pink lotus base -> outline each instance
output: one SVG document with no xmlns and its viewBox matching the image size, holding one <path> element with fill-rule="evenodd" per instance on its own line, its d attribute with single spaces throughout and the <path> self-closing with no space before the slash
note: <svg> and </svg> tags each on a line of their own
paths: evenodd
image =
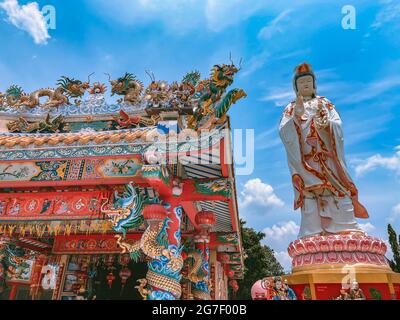
<svg viewBox="0 0 400 320">
<path fill-rule="evenodd" d="M 288 248 L 288 252 L 292 260 L 292 268 L 306 267 L 307 266 L 329 264 L 354 264 L 358 263 L 382 266 L 388 266 L 388 262 L 385 256 L 387 249 L 386 243 L 377 238 L 365 235 L 357 232 L 357 234 L 342 234 L 322 236 L 314 236 L 306 237 L 293 241 Z"/>
</svg>

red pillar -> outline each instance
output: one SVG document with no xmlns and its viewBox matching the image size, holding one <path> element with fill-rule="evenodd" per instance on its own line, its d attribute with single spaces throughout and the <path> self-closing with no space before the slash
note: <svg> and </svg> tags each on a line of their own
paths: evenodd
<svg viewBox="0 0 400 320">
<path fill-rule="evenodd" d="M 13 285 L 11 291 L 10 290 L 9 300 L 15 300 L 16 294 L 17 294 L 18 286 L 19 285 Z"/>
</svg>

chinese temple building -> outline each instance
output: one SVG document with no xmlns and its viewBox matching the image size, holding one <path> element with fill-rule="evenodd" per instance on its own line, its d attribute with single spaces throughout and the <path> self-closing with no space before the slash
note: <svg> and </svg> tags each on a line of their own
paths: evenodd
<svg viewBox="0 0 400 320">
<path fill-rule="evenodd" d="M 209 78 L 201 80 L 198 72 L 190 72 L 179 82 L 158 81 L 150 72 L 151 83 L 146 87 L 134 75 L 127 73 L 106 85 L 98 82 L 84 81 L 61 77 L 55 89 L 42 89 L 26 94 L 21 87 L 14 85 L 0 95 L 0 296 L 4 300 L 35 299 L 69 300 L 80 299 L 228 299 L 230 293 L 237 290 L 237 280 L 243 278 L 243 260 L 234 171 L 232 161 L 229 118 L 227 113 L 231 105 L 246 95 L 242 89 L 228 89 L 239 69 L 232 64 L 214 65 Z M 119 99 L 111 103 L 106 102 L 106 91 Z"/>
</svg>

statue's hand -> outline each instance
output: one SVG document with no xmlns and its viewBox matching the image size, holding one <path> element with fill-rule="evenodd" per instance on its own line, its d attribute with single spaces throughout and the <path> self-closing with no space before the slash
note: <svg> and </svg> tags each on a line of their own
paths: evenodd
<svg viewBox="0 0 400 320">
<path fill-rule="evenodd" d="M 295 113 L 296 117 L 300 118 L 303 114 L 304 114 L 305 110 L 303 99 L 301 95 L 298 95 L 296 99 L 295 109 Z"/>
<path fill-rule="evenodd" d="M 318 128 L 319 129 L 323 129 L 327 127 L 328 125 L 328 112 L 324 109 L 321 101 L 319 101 L 317 111 L 315 117 L 315 121 Z"/>
</svg>

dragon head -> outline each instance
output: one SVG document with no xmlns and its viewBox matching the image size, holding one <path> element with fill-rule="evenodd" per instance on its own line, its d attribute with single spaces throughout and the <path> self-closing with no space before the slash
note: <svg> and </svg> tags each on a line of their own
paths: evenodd
<svg viewBox="0 0 400 320">
<path fill-rule="evenodd" d="M 79 80 L 75 80 L 75 79 L 64 76 L 63 76 L 58 80 L 57 85 L 60 87 L 66 92 L 66 96 L 74 98 L 79 98 L 83 96 L 85 92 L 90 86 L 90 82 L 89 78 L 87 82 L 83 82 Z"/>
<path fill-rule="evenodd" d="M 234 75 L 240 70 L 232 63 L 229 65 L 224 64 L 220 65 L 214 65 L 213 69 L 212 70 L 211 77 L 213 82 L 217 87 L 221 87 L 225 88 L 232 84 L 233 83 L 233 79 Z"/>
<path fill-rule="evenodd" d="M 125 235 L 127 230 L 131 228 L 137 228 L 143 223 L 144 219 L 142 214 L 143 206 L 143 198 L 141 194 L 139 189 L 132 186 L 132 184 L 126 184 L 124 192 L 120 196 L 116 190 L 114 197 L 114 201 L 111 209 L 103 209 L 104 203 L 101 209 L 103 213 L 107 214 L 108 218 L 109 218 L 113 225 L 113 229 L 117 232 L 121 232 Z"/>
<path fill-rule="evenodd" d="M 133 74 L 129 73 L 126 72 L 125 75 L 115 80 L 111 80 L 111 78 L 109 75 L 109 81 L 111 85 L 111 95 L 125 95 L 127 94 L 129 89 L 135 89 L 139 91 L 139 95 L 141 93 L 143 85 L 142 84 Z"/>
<path fill-rule="evenodd" d="M 20 98 L 23 94 L 24 96 L 24 92 L 23 90 L 20 86 L 16 85 L 12 85 L 6 90 L 5 95 L 8 98 Z"/>
</svg>

